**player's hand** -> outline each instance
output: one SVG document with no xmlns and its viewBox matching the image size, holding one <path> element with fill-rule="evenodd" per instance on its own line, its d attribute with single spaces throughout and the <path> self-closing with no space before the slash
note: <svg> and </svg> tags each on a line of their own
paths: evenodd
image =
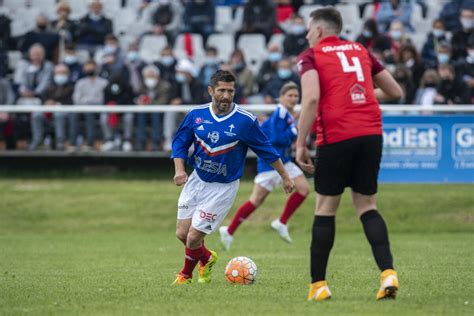
<svg viewBox="0 0 474 316">
<path fill-rule="evenodd" d="M 282 184 L 284 191 L 288 194 L 292 193 L 295 187 L 295 183 L 294 182 L 291 178 L 287 177 L 283 179 Z"/>
<path fill-rule="evenodd" d="M 296 150 L 296 161 L 301 168 L 306 172 L 312 174 L 314 173 L 314 165 L 309 152 L 308 148 L 305 146 L 303 147 L 297 147 Z"/>
<path fill-rule="evenodd" d="M 173 180 L 175 184 L 175 185 L 180 186 L 186 183 L 188 179 L 188 176 L 185 171 L 178 171 L 177 173 L 176 171 L 174 178 L 173 176 Z"/>
</svg>

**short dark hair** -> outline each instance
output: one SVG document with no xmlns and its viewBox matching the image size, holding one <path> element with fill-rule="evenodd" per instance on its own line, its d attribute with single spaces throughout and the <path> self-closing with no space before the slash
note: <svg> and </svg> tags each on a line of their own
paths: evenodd
<svg viewBox="0 0 474 316">
<path fill-rule="evenodd" d="M 214 88 L 215 87 L 218 85 L 218 82 L 228 82 L 228 83 L 237 81 L 236 80 L 236 78 L 232 72 L 225 70 L 218 70 L 211 76 L 209 85 Z"/>
<path fill-rule="evenodd" d="M 340 12 L 336 9 L 334 7 L 328 6 L 329 7 L 324 7 L 311 12 L 310 16 L 313 22 L 314 21 L 323 21 L 330 25 L 339 33 L 342 31 L 343 22 L 342 19 Z"/>
</svg>

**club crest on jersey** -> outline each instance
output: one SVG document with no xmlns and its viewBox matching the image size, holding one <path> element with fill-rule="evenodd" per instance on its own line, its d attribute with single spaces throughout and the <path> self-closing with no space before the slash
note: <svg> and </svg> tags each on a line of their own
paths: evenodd
<svg viewBox="0 0 474 316">
<path fill-rule="evenodd" d="M 355 84 L 350 90 L 352 102 L 355 104 L 365 104 L 366 102 L 366 96 L 365 98 L 366 91 L 361 85 L 357 84 Z"/>
<path fill-rule="evenodd" d="M 219 132 L 215 131 L 213 131 L 208 133 L 208 137 L 211 141 L 211 142 L 215 144 L 216 143 L 219 141 Z"/>
<path fill-rule="evenodd" d="M 197 124 L 201 124 L 202 120 L 201 117 L 197 117 L 195 120 L 196 125 Z"/>
<path fill-rule="evenodd" d="M 225 131 L 224 133 L 228 136 L 233 137 L 231 136 L 236 136 L 236 134 L 231 131 L 235 128 L 234 124 L 230 124 L 229 127 L 229 131 Z"/>
</svg>

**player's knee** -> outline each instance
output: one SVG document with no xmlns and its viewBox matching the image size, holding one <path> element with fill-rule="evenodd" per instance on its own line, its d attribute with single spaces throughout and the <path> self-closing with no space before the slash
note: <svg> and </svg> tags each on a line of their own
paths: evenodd
<svg viewBox="0 0 474 316">
<path fill-rule="evenodd" d="M 251 197 L 249 200 L 255 208 L 258 208 L 263 202 L 265 198 L 264 197 L 254 196 L 255 197 Z"/>
<path fill-rule="evenodd" d="M 305 186 L 297 188 L 297 192 L 302 196 L 307 197 L 309 195 L 310 191 L 308 186 Z"/>
<path fill-rule="evenodd" d="M 177 229 L 176 232 L 176 236 L 179 240 L 185 244 L 186 244 L 187 238 L 187 232 L 183 231 L 184 230 Z"/>
</svg>

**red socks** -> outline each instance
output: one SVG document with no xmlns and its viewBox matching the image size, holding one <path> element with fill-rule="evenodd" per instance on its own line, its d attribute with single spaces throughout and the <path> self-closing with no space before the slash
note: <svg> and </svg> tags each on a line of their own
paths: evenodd
<svg viewBox="0 0 474 316">
<path fill-rule="evenodd" d="M 282 214 L 280 218 L 281 223 L 286 225 L 289 219 L 293 214 L 296 210 L 302 203 L 305 200 L 306 196 L 304 196 L 297 192 L 294 192 L 294 193 L 290 195 L 284 208 Z"/>
<path fill-rule="evenodd" d="M 206 248 L 204 244 L 204 239 L 202 243 L 203 254 L 201 258 L 199 260 L 203 266 L 204 265 L 207 264 L 208 260 L 209 261 L 211 254 L 211 253 L 208 248 Z"/>
<path fill-rule="evenodd" d="M 242 222 L 257 208 L 249 201 L 248 201 L 243 204 L 240 207 L 237 211 L 228 227 L 228 234 L 233 235 L 235 231 Z"/>
<path fill-rule="evenodd" d="M 192 273 L 195 267 L 199 260 L 203 255 L 203 248 L 202 246 L 196 249 L 191 249 L 187 247 L 185 249 L 185 259 L 184 266 L 180 274 L 190 278 L 192 277 Z"/>
</svg>

